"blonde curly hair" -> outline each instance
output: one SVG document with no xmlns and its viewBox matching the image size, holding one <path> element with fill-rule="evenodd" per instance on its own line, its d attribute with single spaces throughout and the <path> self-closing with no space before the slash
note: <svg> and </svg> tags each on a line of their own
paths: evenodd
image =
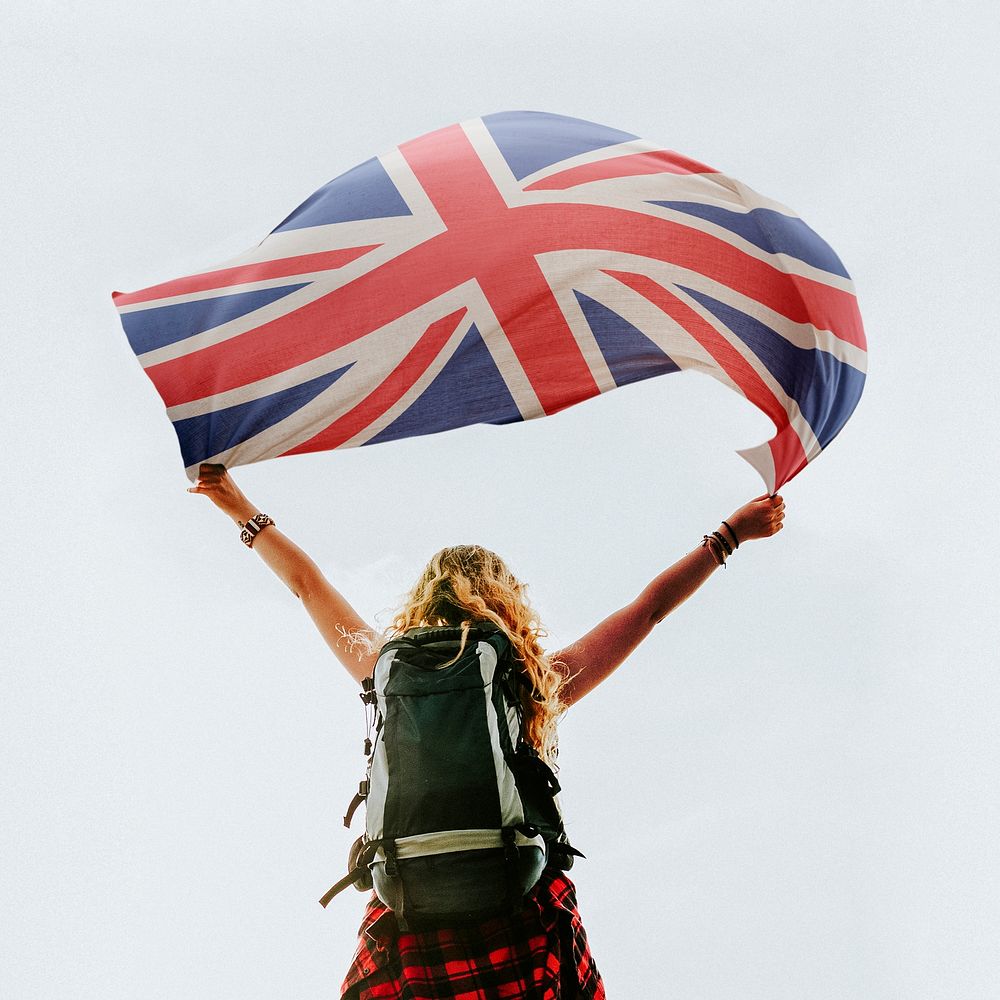
<svg viewBox="0 0 1000 1000">
<path fill-rule="evenodd" d="M 553 766 L 558 752 L 556 729 L 557 720 L 565 709 L 559 695 L 568 678 L 561 664 L 549 658 L 538 642 L 547 635 L 526 597 L 526 585 L 517 579 L 497 554 L 477 544 L 445 547 L 434 555 L 386 629 L 385 638 L 393 638 L 414 627 L 450 625 L 463 627 L 459 656 L 464 652 L 470 626 L 477 621 L 488 620 L 502 629 L 512 643 L 519 670 L 527 683 L 521 685 L 521 697 L 525 715 L 525 739 Z"/>
</svg>

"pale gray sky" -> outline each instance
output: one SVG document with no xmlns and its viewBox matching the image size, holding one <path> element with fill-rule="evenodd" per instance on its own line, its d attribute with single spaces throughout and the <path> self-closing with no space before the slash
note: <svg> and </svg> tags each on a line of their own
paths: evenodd
<svg viewBox="0 0 1000 1000">
<path fill-rule="evenodd" d="M 293 599 L 205 498 L 191 495 L 163 408 L 126 344 L 109 295 L 190 273 L 253 246 L 311 191 L 354 164 L 433 128 L 498 110 L 529 108 L 588 118 L 660 141 L 792 207 L 835 248 L 854 278 L 870 343 L 869 385 L 852 421 L 819 460 L 786 488 L 786 531 L 744 548 L 563 723 L 563 797 L 573 838 L 589 857 L 573 870 L 591 943 L 611 996 L 686 1000 L 987 999 L 1000 978 L 998 599 L 994 568 L 998 416 L 992 300 L 997 257 L 997 16 L 991 4 L 593 3 L 368 3 L 76 4 L 17 0 L 0 15 L 2 97 L 4 416 L 3 634 L 0 995 L 18 1000 L 166 1000 L 336 997 L 354 946 L 363 897 L 343 894 L 324 911 L 316 900 L 342 873 L 351 839 L 340 819 L 362 767 L 363 714 L 352 683 Z M 235 471 L 237 481 L 369 616 L 385 617 L 440 545 L 474 540 L 498 550 L 525 581 L 556 646 L 577 638 L 763 487 L 735 451 L 770 437 L 769 421 L 711 379 L 688 373 L 642 382 L 537 422 L 279 460 Z"/>
</svg>

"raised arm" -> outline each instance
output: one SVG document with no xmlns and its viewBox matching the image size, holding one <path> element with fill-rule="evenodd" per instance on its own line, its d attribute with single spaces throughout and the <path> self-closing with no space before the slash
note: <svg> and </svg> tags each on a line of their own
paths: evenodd
<svg viewBox="0 0 1000 1000">
<path fill-rule="evenodd" d="M 608 677 L 625 660 L 660 621 L 698 590 L 720 565 L 708 547 L 700 545 L 659 575 L 629 604 L 609 616 L 581 638 L 549 658 L 563 663 L 571 678 L 563 690 L 562 699 L 567 705 L 577 701 Z M 746 504 L 727 519 L 740 544 L 755 539 L 771 536 L 781 529 L 784 515 L 784 503 L 781 497 L 764 494 Z M 732 534 L 723 523 L 717 528 L 731 547 L 735 543 Z"/>
<path fill-rule="evenodd" d="M 332 586 L 312 559 L 274 525 L 269 525 L 253 539 L 253 549 L 300 600 L 328 645 L 358 683 L 372 672 L 378 649 L 360 649 L 347 638 L 347 634 L 360 632 L 374 637 L 375 633 L 341 594 Z M 239 489 L 223 465 L 201 464 L 197 482 L 188 492 L 204 494 L 237 524 L 245 523 L 259 511 Z"/>
</svg>

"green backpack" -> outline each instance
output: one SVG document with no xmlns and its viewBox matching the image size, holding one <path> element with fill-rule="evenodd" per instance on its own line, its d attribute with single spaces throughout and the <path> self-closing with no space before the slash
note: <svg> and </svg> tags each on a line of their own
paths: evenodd
<svg viewBox="0 0 1000 1000">
<path fill-rule="evenodd" d="M 369 735 L 365 742 L 367 772 L 344 820 L 348 828 L 359 804 L 366 802 L 366 832 L 351 848 L 348 873 L 320 899 L 323 906 L 348 884 L 375 891 L 383 903 L 395 912 L 400 929 L 456 925 L 518 910 L 547 865 L 569 870 L 578 851 L 567 842 L 558 796 L 559 784 L 553 772 L 524 738 L 523 708 L 518 693 L 523 682 L 511 644 L 503 630 L 487 620 L 471 626 L 460 657 L 461 626 L 420 627 L 383 645 L 371 677 L 365 680 L 361 697 L 369 711 Z"/>
</svg>

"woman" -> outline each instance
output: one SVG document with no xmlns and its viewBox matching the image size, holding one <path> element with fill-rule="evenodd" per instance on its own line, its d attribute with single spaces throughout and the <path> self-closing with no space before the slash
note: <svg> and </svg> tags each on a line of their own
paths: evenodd
<svg viewBox="0 0 1000 1000">
<path fill-rule="evenodd" d="M 773 535 L 783 527 L 784 503 L 780 496 L 762 495 L 742 506 L 691 551 L 654 579 L 636 598 L 563 650 L 547 655 L 537 641 L 546 634 L 525 597 L 525 589 L 496 554 L 477 546 L 450 546 L 434 556 L 383 636 L 378 636 L 325 577 L 317 565 L 246 498 L 222 465 L 203 464 L 191 492 L 205 494 L 242 529 L 241 536 L 301 601 L 331 649 L 358 683 L 372 674 L 382 640 L 421 626 L 463 625 L 487 619 L 505 631 L 524 666 L 533 694 L 524 702 L 526 738 L 550 763 L 555 759 L 555 724 L 561 713 L 607 678 L 665 616 L 693 594 L 740 544 Z M 443 1000 L 450 997 L 531 997 L 539 1000 L 604 999 L 604 985 L 592 958 L 576 904 L 574 885 L 562 871 L 547 867 L 518 917 L 494 917 L 475 925 L 435 931 L 399 931 L 388 908 L 373 893 L 362 922 L 356 954 L 342 988 L 342 997 L 358 1000 Z"/>
</svg>

